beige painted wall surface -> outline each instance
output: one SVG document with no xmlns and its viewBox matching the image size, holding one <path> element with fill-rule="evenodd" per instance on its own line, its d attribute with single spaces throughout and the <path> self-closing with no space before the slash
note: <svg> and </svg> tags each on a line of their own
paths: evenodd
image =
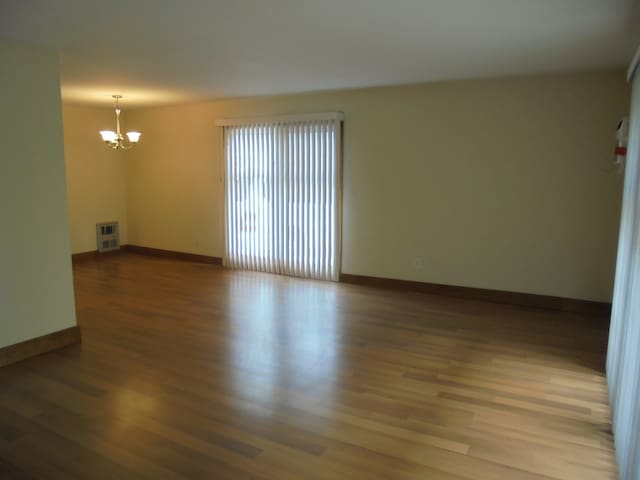
<svg viewBox="0 0 640 480">
<path fill-rule="evenodd" d="M 127 160 L 127 189 L 130 244 L 219 256 L 223 254 L 220 133 L 214 122 L 218 118 L 323 111 L 343 111 L 346 116 L 344 132 L 344 210 L 342 271 L 347 273 L 604 301 L 611 299 L 622 178 L 610 167 L 615 127 L 628 108 L 629 92 L 622 71 L 444 83 L 287 96 L 225 100 L 180 106 L 143 109 L 130 112 L 128 126 L 143 131 L 143 141 Z M 415 267 L 415 258 L 422 258 L 423 268 Z"/>
<path fill-rule="evenodd" d="M 76 324 L 69 243 L 62 125 L 57 54 L 45 50 L 0 41 L 0 90 L 2 97 L 2 114 L 0 118 L 0 142 L 3 146 L 0 161 L 0 318 L 0 348 L 5 346 L 74 326 Z"/>
<path fill-rule="evenodd" d="M 98 131 L 108 129 L 115 129 L 115 117 L 112 109 L 69 105 L 63 105 L 63 114 L 65 155 L 71 243 L 72 254 L 96 250 L 96 223 L 110 221 L 118 221 L 120 226 L 120 242 L 125 245 L 128 241 L 125 185 L 125 165 L 127 152 L 108 149 L 100 139 Z M 122 119 L 125 127 L 128 112 L 123 112 Z"/>
</svg>

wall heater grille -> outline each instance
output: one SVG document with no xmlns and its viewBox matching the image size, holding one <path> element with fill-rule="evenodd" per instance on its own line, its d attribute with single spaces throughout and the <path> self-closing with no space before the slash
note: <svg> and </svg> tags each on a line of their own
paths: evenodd
<svg viewBox="0 0 640 480">
<path fill-rule="evenodd" d="M 96 224 L 97 242 L 98 251 L 103 252 L 117 250 L 120 248 L 119 237 L 119 227 L 118 222 L 105 222 Z"/>
</svg>

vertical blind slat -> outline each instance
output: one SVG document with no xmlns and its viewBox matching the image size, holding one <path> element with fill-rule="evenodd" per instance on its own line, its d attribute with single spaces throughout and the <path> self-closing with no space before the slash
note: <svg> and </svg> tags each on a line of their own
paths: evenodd
<svg viewBox="0 0 640 480">
<path fill-rule="evenodd" d="M 274 239 L 275 233 L 273 229 L 274 224 L 273 215 L 273 207 L 274 201 L 272 181 L 274 177 L 274 163 L 273 140 L 271 127 L 266 125 L 265 130 L 267 137 L 267 146 L 268 158 L 266 164 L 268 172 L 265 181 L 265 188 L 264 201 L 268 201 L 266 210 L 267 220 L 267 245 L 268 271 L 274 271 L 275 267 L 273 251 Z M 271 198 L 271 202 L 267 200 Z"/>
<path fill-rule="evenodd" d="M 261 126 L 259 133 L 259 140 L 260 152 L 259 157 L 261 166 L 260 173 L 256 181 L 257 185 L 258 218 L 256 218 L 257 228 L 260 232 L 259 241 L 259 255 L 260 269 L 263 271 L 270 271 L 267 260 L 271 257 L 268 253 L 268 228 L 269 222 L 267 208 L 265 201 L 265 183 L 267 172 L 268 148 L 267 150 L 266 126 Z M 259 221 L 261 216 L 265 221 Z"/>
<path fill-rule="evenodd" d="M 331 223 L 332 219 L 331 214 L 331 207 L 332 209 L 330 184 L 331 174 L 331 165 L 326 159 L 331 155 L 331 146 L 329 136 L 329 128 L 325 128 L 324 136 L 325 146 L 325 160 L 326 170 L 325 175 L 326 177 L 324 185 L 325 191 L 326 217 L 325 222 L 325 249 L 323 261 L 324 263 L 324 275 L 329 278 L 330 274 L 330 267 L 329 263 L 331 251 L 330 241 L 331 243 Z"/>
<path fill-rule="evenodd" d="M 240 150 L 238 155 L 239 169 L 237 181 L 238 181 L 240 190 L 240 205 L 246 205 L 246 194 L 244 173 L 246 168 L 244 164 L 246 143 L 246 137 L 244 133 L 244 129 L 240 130 L 239 146 Z M 242 217 L 245 208 L 239 208 L 236 213 L 238 222 L 239 234 L 238 262 L 240 268 L 248 269 L 248 265 L 245 263 L 247 246 L 244 242 L 245 232 L 244 221 Z"/>
<path fill-rule="evenodd" d="M 287 221 L 288 237 L 287 247 L 285 251 L 287 258 L 286 264 L 287 268 L 286 272 L 289 276 L 294 274 L 295 244 L 295 229 L 294 225 L 295 221 L 295 172 L 294 168 L 295 148 L 294 135 L 295 137 L 294 125 L 288 127 L 288 156 L 289 178 L 288 184 L 284 187 L 289 195 L 289 199 L 287 207 L 288 217 Z"/>
<path fill-rule="evenodd" d="M 237 164 L 234 162 L 228 162 L 229 168 L 231 171 L 230 175 L 233 175 L 229 182 L 230 185 L 233 192 L 228 208 L 231 214 L 230 219 L 231 226 L 229 234 L 233 237 L 231 242 L 233 255 L 231 258 L 232 266 L 238 268 L 237 259 L 237 254 L 239 247 L 238 243 L 239 235 L 237 221 L 237 210 L 234 206 L 239 197 L 238 185 L 236 180 L 237 176 Z M 237 136 L 231 136 L 232 140 L 231 145 L 231 154 L 237 156 L 238 149 L 237 148 Z"/>
<path fill-rule="evenodd" d="M 305 131 L 304 135 L 305 143 L 304 168 L 305 172 L 304 183 L 304 207 L 303 211 L 305 228 L 304 229 L 305 251 L 305 261 L 304 263 L 305 277 L 312 277 L 312 262 L 313 254 L 311 242 L 312 229 L 310 203 L 310 197 L 312 185 L 311 181 L 310 168 L 311 155 L 310 151 L 311 145 L 311 140 L 310 136 L 311 126 L 309 123 L 305 123 Z"/>
<path fill-rule="evenodd" d="M 248 167 L 247 178 L 250 208 L 248 218 L 248 227 L 250 234 L 250 258 L 249 268 L 253 270 L 259 270 L 259 265 L 257 261 L 257 247 L 258 237 L 255 225 L 254 218 L 257 213 L 257 207 L 255 186 L 255 176 L 259 166 L 259 152 L 257 144 L 258 136 L 257 128 L 249 129 L 250 135 L 249 153 L 247 160 Z"/>
<path fill-rule="evenodd" d="M 286 180 L 286 150 L 284 144 L 285 132 L 276 130 L 276 134 L 278 139 L 278 144 L 277 159 L 279 166 L 278 176 L 275 181 L 278 189 L 277 220 L 278 223 L 276 227 L 280 233 L 276 249 L 278 269 L 276 273 L 284 273 L 284 247 L 286 240 L 286 224 L 285 195 L 282 187 Z"/>
<path fill-rule="evenodd" d="M 294 164 L 296 168 L 296 181 L 295 185 L 296 193 L 296 241 L 295 270 L 294 274 L 297 276 L 301 276 L 302 259 L 303 255 L 302 250 L 302 189 L 303 145 L 304 138 L 302 133 L 303 128 L 301 124 L 296 125 L 296 158 Z"/>
<path fill-rule="evenodd" d="M 227 235 L 229 239 L 228 246 L 224 260 L 225 264 L 233 268 L 238 267 L 235 263 L 237 250 L 236 245 L 236 233 L 235 214 L 236 210 L 234 207 L 237 201 L 237 186 L 235 182 L 236 175 L 235 168 L 235 163 L 230 160 L 236 157 L 236 137 L 227 129 L 226 136 L 227 146 L 226 155 L 227 153 L 225 176 L 225 180 L 227 187 L 225 194 L 227 207 Z"/>
<path fill-rule="evenodd" d="M 332 248 L 334 249 L 333 256 L 338 258 L 341 254 L 341 246 L 339 238 L 341 238 L 342 208 L 333 208 L 334 217 L 333 230 L 334 236 L 332 244 Z M 340 162 L 333 162 L 334 176 L 334 182 L 335 188 L 333 189 L 334 199 L 334 205 L 342 205 L 342 167 Z M 336 121 L 332 121 L 333 127 L 333 131 L 337 133 L 334 136 L 334 158 L 339 158 L 342 147 L 342 137 Z M 339 281 L 339 271 L 335 262 L 332 262 L 332 275 L 331 279 L 335 281 Z"/>
<path fill-rule="evenodd" d="M 322 277 L 326 277 L 325 265 L 324 260 L 326 248 L 326 239 L 324 236 L 326 221 L 326 216 L 327 212 L 325 190 L 324 186 L 326 182 L 326 163 L 325 156 L 326 144 L 324 136 L 324 124 L 321 122 L 319 126 L 319 130 L 320 152 L 319 156 L 320 168 L 320 183 L 319 187 L 320 201 L 320 219 L 322 227 L 321 231 L 319 232 L 320 242 L 320 247 L 317 253 L 318 256 L 319 272 Z"/>
<path fill-rule="evenodd" d="M 320 245 L 319 244 L 317 235 L 318 233 L 318 156 L 318 148 L 317 125 L 313 125 L 312 130 L 313 154 L 312 153 L 313 179 L 312 183 L 313 187 L 312 203 L 313 207 L 313 227 L 312 250 L 315 254 L 311 257 L 313 276 L 317 277 L 319 273 L 318 268 L 317 253 Z"/>
</svg>

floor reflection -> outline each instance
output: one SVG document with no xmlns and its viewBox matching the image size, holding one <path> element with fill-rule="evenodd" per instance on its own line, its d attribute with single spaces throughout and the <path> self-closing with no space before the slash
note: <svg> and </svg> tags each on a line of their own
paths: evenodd
<svg viewBox="0 0 640 480">
<path fill-rule="evenodd" d="M 243 398 L 259 402 L 262 406 L 271 407 L 296 404 L 296 392 L 303 390 L 307 398 L 311 388 L 317 401 L 330 401 L 333 394 L 337 370 L 339 366 L 339 336 L 336 305 L 336 288 L 334 284 L 315 281 L 303 281 L 271 276 L 265 282 L 266 276 L 254 273 L 236 272 L 230 280 L 229 320 L 232 340 L 229 344 L 231 360 L 236 373 L 231 380 L 235 394 Z"/>
</svg>

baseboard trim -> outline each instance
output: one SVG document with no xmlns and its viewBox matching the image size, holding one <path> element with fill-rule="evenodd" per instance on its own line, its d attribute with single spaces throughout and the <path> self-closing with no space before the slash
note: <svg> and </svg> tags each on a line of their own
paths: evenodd
<svg viewBox="0 0 640 480">
<path fill-rule="evenodd" d="M 72 261 L 74 263 L 86 260 L 94 259 L 101 256 L 114 255 L 121 254 L 125 246 L 121 246 L 121 249 L 104 252 L 99 252 L 98 250 L 88 251 L 89 252 L 76 253 L 71 255 Z"/>
<path fill-rule="evenodd" d="M 98 250 L 92 250 L 94 251 L 90 251 L 79 253 L 75 253 L 71 255 L 72 261 L 72 262 L 76 262 L 80 261 L 94 258 L 98 256 L 99 254 Z"/>
<path fill-rule="evenodd" d="M 134 245 L 129 244 L 122 246 L 122 250 L 129 252 L 143 255 L 159 257 L 191 262 L 211 264 L 218 265 L 222 265 L 222 258 L 218 257 L 181 252 Z"/>
<path fill-rule="evenodd" d="M 81 331 L 79 326 L 76 326 L 31 339 L 12 345 L 0 348 L 0 367 L 15 363 L 26 359 L 81 342 Z"/>
<path fill-rule="evenodd" d="M 533 294 L 447 285 L 367 276 L 341 273 L 340 282 L 352 284 L 370 286 L 389 289 L 413 291 L 437 295 L 476 300 L 481 300 L 490 302 L 578 313 L 603 316 L 608 316 L 611 312 L 611 304 L 609 303 Z"/>
</svg>

